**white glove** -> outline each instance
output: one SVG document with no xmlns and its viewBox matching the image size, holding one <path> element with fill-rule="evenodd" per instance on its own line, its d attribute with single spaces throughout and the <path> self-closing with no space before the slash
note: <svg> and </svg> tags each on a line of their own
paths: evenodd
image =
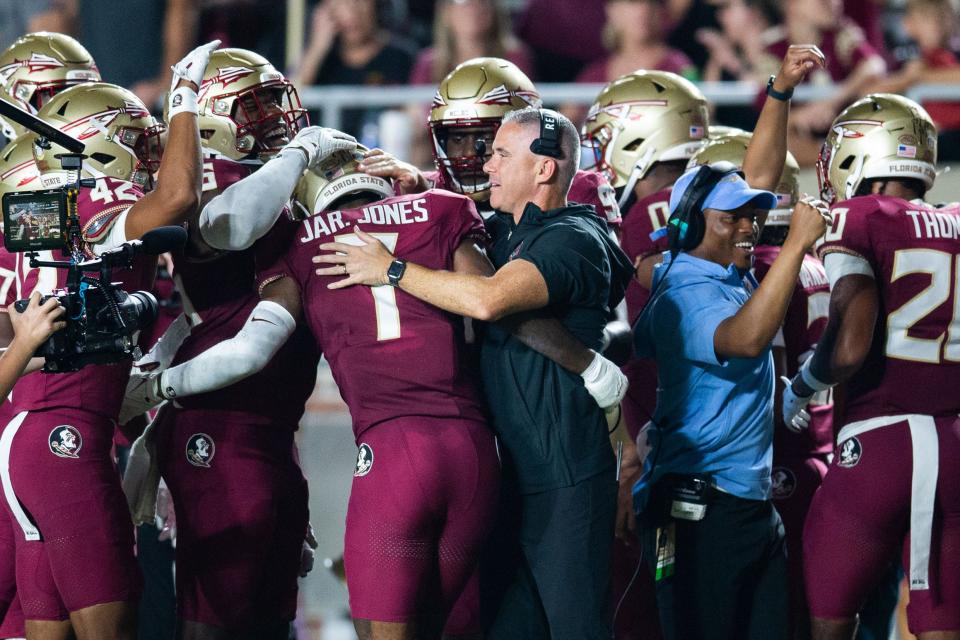
<svg viewBox="0 0 960 640">
<path fill-rule="evenodd" d="M 197 47 L 185 56 L 182 60 L 172 67 L 171 93 L 175 89 L 180 80 L 187 80 L 194 83 L 199 88 L 202 83 L 203 78 L 211 53 L 219 47 L 221 40 L 214 40 L 206 44 Z"/>
<path fill-rule="evenodd" d="M 154 371 L 143 373 L 132 373 L 128 382 L 118 421 L 122 426 L 135 417 L 142 415 L 151 409 L 163 403 L 166 399 L 160 391 L 160 383 L 161 373 Z"/>
<path fill-rule="evenodd" d="M 125 473 L 122 480 L 122 486 L 134 524 L 137 525 L 155 522 L 158 490 L 160 481 L 160 473 L 156 453 L 155 426 L 161 418 L 161 413 L 157 418 L 149 423 L 141 436 L 136 439 L 132 444 Z"/>
<path fill-rule="evenodd" d="M 306 577 L 309 572 L 313 569 L 315 562 L 315 551 L 318 546 L 318 542 L 311 524 L 308 523 L 307 533 L 302 545 L 299 574 L 300 577 Z"/>
<path fill-rule="evenodd" d="M 805 409 L 813 396 L 798 396 L 793 390 L 792 381 L 781 375 L 781 380 L 785 386 L 782 398 L 782 415 L 785 427 L 796 433 L 801 433 L 809 427 L 811 416 Z"/>
<path fill-rule="evenodd" d="M 627 378 L 614 363 L 597 352 L 586 369 L 580 374 L 587 390 L 601 408 L 605 410 L 619 404 L 627 392 L 628 383 Z"/>
<path fill-rule="evenodd" d="M 307 156 L 307 169 L 314 169 L 332 154 L 338 151 L 356 149 L 357 143 L 355 138 L 347 134 L 334 129 L 315 126 L 310 126 L 299 131 L 292 141 L 287 144 L 285 148 L 290 149 L 299 149 Z"/>
</svg>

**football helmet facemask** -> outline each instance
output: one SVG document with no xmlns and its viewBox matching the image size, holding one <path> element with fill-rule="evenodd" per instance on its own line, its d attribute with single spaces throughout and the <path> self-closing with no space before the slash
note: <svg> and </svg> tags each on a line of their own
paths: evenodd
<svg viewBox="0 0 960 640">
<path fill-rule="evenodd" d="M 488 57 L 471 59 L 459 65 L 444 78 L 435 94 L 429 118 L 434 158 L 437 168 L 450 188 L 480 202 L 488 201 L 490 187 L 489 178 L 482 167 L 492 154 L 492 143 L 504 116 L 509 112 L 528 107 L 539 108 L 542 103 L 536 88 L 523 72 L 511 62 L 498 58 Z"/>
<path fill-rule="evenodd" d="M 294 137 L 299 130 L 308 124 L 307 111 L 303 109 L 296 89 L 268 60 L 256 53 L 244 49 L 228 48 L 215 51 L 211 54 L 198 95 L 198 124 L 204 148 L 233 160 L 242 160 L 256 153 L 263 161 L 275 154 Z"/>
<path fill-rule="evenodd" d="M 57 93 L 68 87 L 84 82 L 101 81 L 100 73 L 91 55 L 81 44 L 71 37 L 63 34 L 50 32 L 37 32 L 21 36 L 0 55 L 0 86 L 2 90 L 2 98 L 24 110 L 34 114 Z M 27 131 L 20 124 L 5 122 L 4 133 L 9 137 L 15 137 Z"/>
<path fill-rule="evenodd" d="M 688 160 L 707 140 L 709 121 L 707 102 L 701 91 L 691 82 L 671 72 L 639 70 L 622 76 L 605 87 L 591 107 L 581 131 L 583 169 L 601 172 L 616 189 L 621 189 L 621 207 L 626 202 L 637 181 L 643 178 L 656 162 Z"/>
<path fill-rule="evenodd" d="M 395 196 L 394 186 L 391 181 L 385 178 L 370 175 L 359 171 L 359 163 L 368 149 L 362 145 L 357 145 L 356 149 L 349 151 L 338 151 L 330 155 L 315 169 L 306 171 L 300 180 L 294 192 L 291 216 L 298 221 L 328 210 L 335 209 L 339 203 L 366 193 L 374 195 L 376 200 Z"/>
<path fill-rule="evenodd" d="M 86 146 L 82 172 L 85 177 L 106 177 L 133 182 L 146 191 L 153 187 L 153 175 L 159 168 L 162 152 L 161 141 L 164 125 L 154 118 L 140 99 L 130 91 L 110 83 L 86 83 L 69 88 L 54 96 L 38 113 L 38 117 L 62 132 L 83 142 Z M 40 172 L 44 175 L 62 171 L 62 164 L 56 155 L 66 151 L 52 142 L 47 149 L 33 145 L 33 154 Z M 28 136 L 35 142 L 38 136 L 32 133 Z"/>
<path fill-rule="evenodd" d="M 932 187 L 936 176 L 937 148 L 937 129 L 929 115 L 919 104 L 907 98 L 892 94 L 871 94 L 851 104 L 836 117 L 821 149 L 817 164 L 817 173 L 821 198 L 830 203 L 855 197 L 863 181 L 872 179 L 893 178 L 910 178 L 920 180 L 928 189 Z"/>
</svg>

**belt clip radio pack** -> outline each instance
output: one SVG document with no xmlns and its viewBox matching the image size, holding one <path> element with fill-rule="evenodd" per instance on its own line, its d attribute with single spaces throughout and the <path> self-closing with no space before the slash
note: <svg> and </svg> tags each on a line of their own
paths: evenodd
<svg viewBox="0 0 960 640">
<path fill-rule="evenodd" d="M 684 520 L 695 521 L 701 520 L 705 517 L 709 498 L 708 493 L 712 487 L 708 476 L 696 475 L 694 476 L 682 476 L 675 478 L 670 487 L 670 498 L 671 502 L 670 513 L 671 517 Z"/>
</svg>

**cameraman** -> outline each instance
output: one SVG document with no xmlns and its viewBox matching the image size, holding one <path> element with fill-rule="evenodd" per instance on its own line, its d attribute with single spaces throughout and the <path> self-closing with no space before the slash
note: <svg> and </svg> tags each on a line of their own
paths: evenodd
<svg viewBox="0 0 960 640">
<path fill-rule="evenodd" d="M 39 291 L 31 295 L 29 305 L 23 313 L 8 310 L 14 336 L 0 358 L 0 398 L 6 398 L 10 393 L 17 380 L 26 370 L 35 351 L 44 342 L 55 332 L 66 327 L 66 321 L 58 320 L 66 311 L 55 298 L 50 298 L 41 304 Z"/>
<path fill-rule="evenodd" d="M 0 442 L 0 470 L 17 537 L 17 588 L 25 614 L 27 637 L 92 639 L 133 640 L 136 636 L 136 610 L 142 583 L 135 556 L 133 530 L 112 454 L 113 433 L 130 369 L 129 360 L 87 366 L 81 372 L 56 374 L 36 373 L 21 378 L 13 397 L 14 418 L 5 426 Z M 58 130 L 80 134 L 73 123 L 91 121 L 109 105 L 126 105 L 110 122 L 98 122 L 103 132 L 86 138 L 83 178 L 95 176 L 96 188 L 80 190 L 75 206 L 80 238 L 74 248 L 89 256 L 114 248 L 156 227 L 179 222 L 195 210 L 199 202 L 202 170 L 195 98 L 214 42 L 195 49 L 174 67 L 169 108 L 169 133 L 158 171 L 157 188 L 145 195 L 141 189 L 151 187 L 160 127 L 133 93 L 106 83 L 83 83 L 55 95 L 37 115 Z M 17 290 L 45 294 L 69 286 L 66 270 L 45 268 L 18 271 Z M 155 260 L 137 260 L 133 269 L 117 274 L 125 289 L 148 288 L 155 272 Z M 55 146 L 37 152 L 37 164 L 47 185 L 66 174 L 57 155 L 63 151 Z"/>
<path fill-rule="evenodd" d="M 719 163 L 690 169 L 677 182 L 670 197 L 670 251 L 654 270 L 651 301 L 635 324 L 635 343 L 639 355 L 656 358 L 659 378 L 657 408 L 647 435 L 651 450 L 644 465 L 644 473 L 634 490 L 635 503 L 644 520 L 644 550 L 654 571 L 661 622 L 668 639 L 786 638 L 787 578 L 782 523 L 769 498 L 772 453 L 774 372 L 770 346 L 785 317 L 804 255 L 824 232 L 829 213 L 820 203 L 805 199 L 796 206 L 785 245 L 758 289 L 745 283 L 759 232 L 757 219 L 778 204 L 773 193 L 752 189 L 730 163 Z"/>
</svg>

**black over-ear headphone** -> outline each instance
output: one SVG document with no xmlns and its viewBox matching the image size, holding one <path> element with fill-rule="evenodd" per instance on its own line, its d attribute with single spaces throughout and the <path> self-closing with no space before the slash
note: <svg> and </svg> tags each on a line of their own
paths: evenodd
<svg viewBox="0 0 960 640">
<path fill-rule="evenodd" d="M 686 189 L 677 206 L 667 223 L 667 231 L 669 248 L 674 258 L 681 251 L 691 250 L 701 244 L 705 231 L 705 218 L 703 214 L 703 204 L 716 185 L 728 175 L 736 173 L 743 177 L 742 171 L 732 163 L 724 161 L 700 166 L 691 182 Z"/>
<path fill-rule="evenodd" d="M 540 125 L 539 137 L 531 142 L 530 149 L 534 154 L 542 155 L 559 159 L 562 158 L 562 152 L 560 144 L 560 139 L 559 122 L 556 113 L 547 109 L 538 109 Z"/>
</svg>

